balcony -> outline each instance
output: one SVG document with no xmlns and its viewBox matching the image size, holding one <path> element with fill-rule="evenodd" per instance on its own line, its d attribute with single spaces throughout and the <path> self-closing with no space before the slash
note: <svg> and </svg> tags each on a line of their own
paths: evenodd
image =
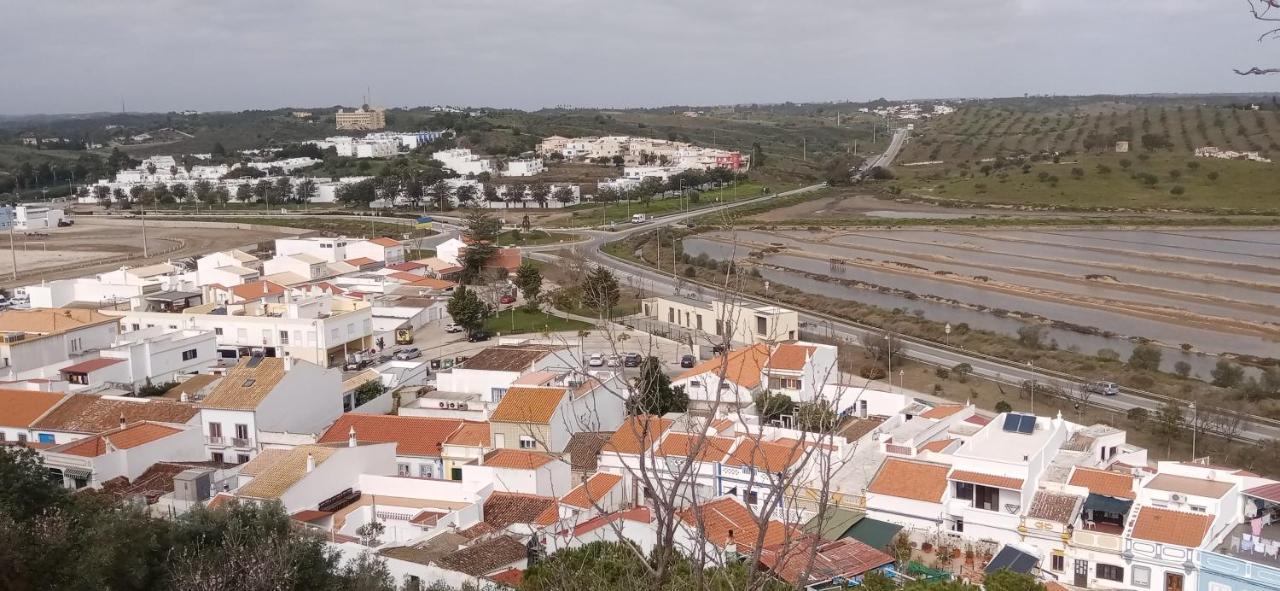
<svg viewBox="0 0 1280 591">
<path fill-rule="evenodd" d="M 225 447 L 229 445 L 229 438 L 221 436 L 205 436 L 205 445 L 219 447 Z"/>
<path fill-rule="evenodd" d="M 1085 547 L 1097 550 L 1119 554 L 1124 548 L 1124 543 L 1123 538 L 1119 535 L 1097 530 L 1090 530 L 1076 529 L 1072 536 L 1072 543 L 1078 546 Z"/>
</svg>

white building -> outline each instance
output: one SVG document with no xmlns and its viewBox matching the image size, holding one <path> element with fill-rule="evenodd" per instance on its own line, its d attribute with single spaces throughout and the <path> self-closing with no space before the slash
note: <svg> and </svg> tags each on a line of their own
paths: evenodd
<svg viewBox="0 0 1280 591">
<path fill-rule="evenodd" d="M 232 463 L 244 463 L 265 447 L 290 447 L 300 442 L 312 441 L 342 413 L 341 378 L 337 370 L 329 370 L 311 363 L 284 358 L 249 357 L 242 360 L 226 374 L 209 395 L 200 401 L 200 418 L 209 460 Z"/>
<path fill-rule="evenodd" d="M 82 389 L 97 389 L 105 387 L 132 389 L 149 384 L 162 384 L 176 381 L 177 376 L 191 373 L 216 364 L 218 359 L 215 337 L 211 331 L 170 330 L 155 327 L 121 334 L 109 349 L 101 350 L 99 357 L 61 368 L 59 372 L 66 381 Z"/>
<path fill-rule="evenodd" d="M 749 302 L 728 302 L 721 300 L 704 301 L 677 296 L 662 296 L 645 299 L 642 303 L 643 316 L 671 325 L 666 328 L 677 327 L 701 333 L 695 336 L 694 344 L 703 344 L 709 339 L 711 344 L 720 344 L 727 333 L 733 343 L 750 344 L 765 342 L 793 341 L 799 338 L 799 317 L 796 311 L 776 306 L 756 304 Z"/>
<path fill-rule="evenodd" d="M 345 251 L 349 258 L 368 258 L 389 265 L 399 264 L 405 262 L 406 256 L 406 247 L 395 239 L 383 237 L 366 240 L 348 242 Z"/>
<path fill-rule="evenodd" d="M 263 263 L 258 257 L 237 249 L 208 254 L 197 259 L 196 284 L 201 287 L 216 284 L 228 287 L 256 281 L 261 278 Z"/>
<path fill-rule="evenodd" d="M 14 229 L 22 231 L 47 230 L 58 227 L 60 222 L 68 219 L 63 209 L 53 208 L 45 204 L 22 204 L 14 207 Z"/>
<path fill-rule="evenodd" d="M 471 150 L 463 148 L 457 148 L 433 153 L 431 158 L 441 162 L 447 168 L 460 175 L 476 175 L 486 172 L 493 174 L 497 173 L 492 161 L 473 154 Z"/>
<path fill-rule="evenodd" d="M 101 488 L 104 482 L 120 477 L 135 480 L 159 461 L 200 461 L 204 459 L 203 443 L 198 429 L 190 425 L 153 422 L 133 423 L 113 430 L 49 448 L 41 451 L 45 467 L 53 477 L 60 478 L 63 485 L 70 489 Z"/>
<path fill-rule="evenodd" d="M 317 280 L 329 276 L 327 261 L 311 254 L 305 253 L 297 253 L 289 255 L 280 255 L 264 262 L 263 271 L 269 276 L 281 273 L 292 273 L 306 281 Z"/>
<path fill-rule="evenodd" d="M 51 308 L 22 310 L 11 309 L 0 313 L 0 375 L 9 381 L 53 377 L 58 368 L 89 358 L 97 351 L 108 348 L 114 343 L 120 330 L 119 319 L 93 310 Z"/>
<path fill-rule="evenodd" d="M 503 176 L 512 177 L 531 177 L 546 171 L 546 167 L 541 159 L 520 159 L 508 161 Z"/>
</svg>

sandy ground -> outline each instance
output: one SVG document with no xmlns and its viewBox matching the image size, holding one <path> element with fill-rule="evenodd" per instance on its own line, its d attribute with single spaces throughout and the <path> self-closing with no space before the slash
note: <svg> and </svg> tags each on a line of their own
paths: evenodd
<svg viewBox="0 0 1280 591">
<path fill-rule="evenodd" d="M 73 227 L 50 229 L 46 237 L 32 236 L 16 231 L 13 236 L 19 275 L 16 281 L 12 279 L 13 258 L 6 235 L 0 234 L 0 287 L 12 287 L 38 281 L 79 277 L 117 268 L 123 265 L 137 266 L 198 255 L 225 249 L 250 245 L 286 234 L 267 230 L 246 230 L 223 228 L 166 227 L 163 223 L 149 223 L 147 227 L 147 243 L 151 258 L 142 258 L 142 223 L 105 224 L 81 215 Z M 91 264 L 100 259 L 102 264 Z"/>
</svg>

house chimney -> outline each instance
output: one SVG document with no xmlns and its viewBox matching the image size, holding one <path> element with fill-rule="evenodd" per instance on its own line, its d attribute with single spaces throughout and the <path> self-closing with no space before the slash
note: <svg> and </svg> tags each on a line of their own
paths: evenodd
<svg viewBox="0 0 1280 591">
<path fill-rule="evenodd" d="M 315 461 L 314 456 L 308 452 L 306 462 L 306 472 L 309 473 L 315 470 Z"/>
<path fill-rule="evenodd" d="M 268 292 L 268 287 L 267 282 L 263 279 L 262 286 L 262 291 L 265 296 Z"/>
<path fill-rule="evenodd" d="M 189 396 L 188 394 L 185 390 L 180 392 L 180 401 L 183 402 L 189 402 Z"/>
<path fill-rule="evenodd" d="M 348 447 L 357 447 L 357 441 L 356 432 L 353 424 L 349 430 Z"/>
<path fill-rule="evenodd" d="M 292 368 L 292 361 L 291 357 L 286 353 L 282 359 L 284 371 L 290 371 Z"/>
<path fill-rule="evenodd" d="M 119 423 L 120 427 L 123 427 L 127 425 L 126 419 L 123 413 L 121 413 L 119 417 Z"/>
</svg>

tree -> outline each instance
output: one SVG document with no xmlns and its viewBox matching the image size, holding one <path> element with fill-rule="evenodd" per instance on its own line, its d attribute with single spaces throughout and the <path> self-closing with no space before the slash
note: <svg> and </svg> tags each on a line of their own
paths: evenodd
<svg viewBox="0 0 1280 591">
<path fill-rule="evenodd" d="M 490 308 L 476 295 L 474 291 L 463 285 L 457 288 L 447 305 L 447 310 L 455 324 L 463 328 L 469 334 L 481 328 L 485 320 L 490 314 Z"/>
<path fill-rule="evenodd" d="M 252 189 L 248 183 L 243 183 L 238 185 L 236 191 L 235 196 L 237 200 L 243 203 L 246 203 L 252 200 Z"/>
<path fill-rule="evenodd" d="M 1046 327 L 1036 324 L 1020 326 L 1017 330 L 1019 343 L 1028 348 L 1033 349 L 1040 349 L 1042 346 L 1042 342 Z"/>
<path fill-rule="evenodd" d="M 383 395 L 386 390 L 380 379 L 374 379 L 366 382 L 357 387 L 354 392 L 355 402 L 355 406 L 358 407 Z"/>
<path fill-rule="evenodd" d="M 1180 438 L 1184 424 L 1183 408 L 1173 401 L 1168 401 L 1161 406 L 1156 414 L 1152 432 L 1155 437 L 1166 445 L 1166 455 L 1170 453 L 1172 443 Z"/>
<path fill-rule="evenodd" d="M 1012 412 L 1013 408 L 1007 401 L 1001 400 L 996 403 L 994 407 L 995 412 L 1000 413 L 1005 413 Z"/>
<path fill-rule="evenodd" d="M 525 260 L 517 270 L 515 285 L 523 295 L 526 301 L 526 307 L 531 310 L 536 309 L 540 292 L 542 288 L 542 276 L 537 266 L 531 260 Z"/>
<path fill-rule="evenodd" d="M 685 412 L 688 406 L 689 398 L 682 387 L 672 388 L 670 379 L 662 370 L 661 364 L 657 357 L 649 356 L 641 364 L 638 375 L 632 381 L 633 388 L 627 403 L 629 415 L 654 415 L 661 416 L 671 412 Z"/>
<path fill-rule="evenodd" d="M 1135 428 L 1141 430 L 1146 424 L 1150 417 L 1150 413 L 1147 409 L 1140 407 L 1133 407 L 1126 412 L 1126 417 Z"/>
<path fill-rule="evenodd" d="M 549 187 L 543 183 L 535 183 L 530 186 L 530 195 L 534 202 L 541 208 L 546 208 L 551 191 Z"/>
<path fill-rule="evenodd" d="M 455 190 L 455 196 L 460 207 L 470 207 L 477 198 L 477 187 L 473 184 L 461 184 Z"/>
<path fill-rule="evenodd" d="M 452 208 L 453 204 L 451 197 L 452 193 L 450 185 L 445 180 L 440 180 L 431 185 L 430 192 L 435 205 L 442 211 Z"/>
<path fill-rule="evenodd" d="M 1233 364 L 1226 359 L 1219 359 L 1214 368 L 1210 373 L 1212 377 L 1212 385 L 1224 388 L 1232 388 L 1241 383 L 1244 377 L 1244 370 L 1240 366 Z"/>
<path fill-rule="evenodd" d="M 837 416 L 830 404 L 823 401 L 803 402 L 796 407 L 794 419 L 794 428 L 815 433 L 825 433 L 834 428 L 837 422 Z"/>
<path fill-rule="evenodd" d="M 875 361 L 882 365 L 889 366 L 900 364 L 903 350 L 900 338 L 895 333 L 887 333 L 883 334 L 870 332 L 862 335 L 860 341 L 868 355 Z"/>
<path fill-rule="evenodd" d="M 760 418 L 762 423 L 767 424 L 779 419 L 783 415 L 791 412 L 794 405 L 792 400 L 788 395 L 766 391 L 755 396 L 753 400 L 757 413 Z"/>
<path fill-rule="evenodd" d="M 253 185 L 252 190 L 254 195 L 257 200 L 265 202 L 273 192 L 273 186 L 271 182 L 265 179 L 259 181 Z"/>
<path fill-rule="evenodd" d="M 377 186 L 374 179 L 366 179 L 358 182 L 342 185 L 337 191 L 336 197 L 338 201 L 347 205 L 352 205 L 364 207 L 368 207 L 377 197 Z"/>
<path fill-rule="evenodd" d="M 559 187 L 554 190 L 552 197 L 563 206 L 566 206 L 573 202 L 574 196 L 572 189 L 568 187 Z"/>
<path fill-rule="evenodd" d="M 111 188 L 105 185 L 95 185 L 93 191 L 95 197 L 101 206 L 109 208 L 111 204 Z"/>
<path fill-rule="evenodd" d="M 464 217 L 464 221 L 466 225 L 465 237 L 468 241 L 467 246 L 462 251 L 459 263 L 463 268 L 459 275 L 462 283 L 471 283 L 480 278 L 484 269 L 496 251 L 495 243 L 501 230 L 501 222 L 492 216 L 488 211 L 480 209 L 468 210 Z"/>
<path fill-rule="evenodd" d="M 1175 374 L 1182 378 L 1188 378 L 1192 370 L 1191 364 L 1183 360 L 1179 360 L 1174 365 L 1174 370 Z"/>
<path fill-rule="evenodd" d="M 50 480 L 39 453 L 33 449 L 22 447 L 0 447 L 0 515 L 21 516 L 35 516 L 50 508 L 66 501 L 68 490 Z"/>
<path fill-rule="evenodd" d="M 1135 346 L 1128 361 L 1130 367 L 1137 370 L 1154 371 L 1158 371 L 1159 369 L 1162 357 L 1162 350 L 1157 346 L 1146 344 Z"/>
<path fill-rule="evenodd" d="M 316 196 L 318 192 L 318 187 L 315 181 L 311 178 L 307 178 L 302 180 L 294 186 L 294 195 L 298 203 L 306 204 L 312 201 Z"/>
<path fill-rule="evenodd" d="M 225 147 L 219 142 L 215 142 L 215 143 L 211 150 L 211 156 L 215 159 L 224 159 L 227 155 L 227 151 Z"/>
<path fill-rule="evenodd" d="M 293 196 L 293 185 L 290 177 L 279 177 L 276 181 L 273 188 L 272 194 L 278 202 L 283 203 Z"/>
<path fill-rule="evenodd" d="M 1018 573 L 1006 569 L 1002 569 L 986 575 L 983 581 L 983 586 L 986 591 L 1044 591 L 1046 586 L 1029 575 Z"/>
<path fill-rule="evenodd" d="M 600 318 L 610 318 L 620 299 L 620 290 L 616 278 L 610 270 L 603 266 L 597 266 L 583 280 L 581 285 L 584 305 L 598 314 Z"/>
</svg>

